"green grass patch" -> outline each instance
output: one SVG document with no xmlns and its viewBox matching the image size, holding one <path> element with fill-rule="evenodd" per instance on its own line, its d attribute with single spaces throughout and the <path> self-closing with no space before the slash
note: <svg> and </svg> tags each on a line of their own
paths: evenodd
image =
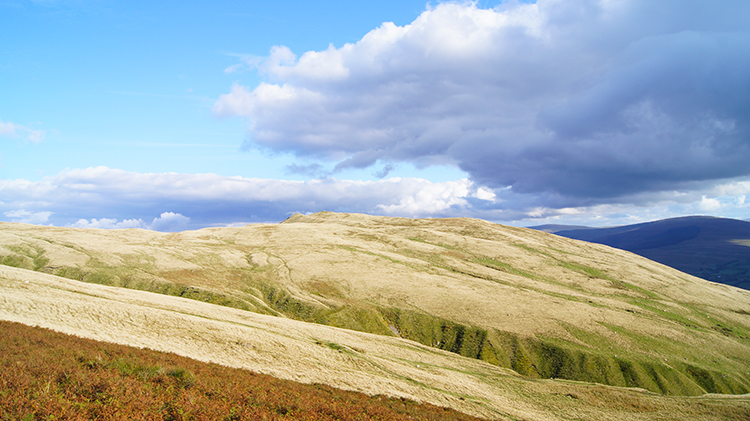
<svg viewBox="0 0 750 421">
<path fill-rule="evenodd" d="M 135 270 L 107 267 L 100 268 L 92 267 L 83 268 L 75 267 L 63 267 L 52 271 L 54 275 L 85 282 L 109 286 L 113 286 L 186 298 L 198 301 L 251 311 L 258 309 L 241 298 L 179 283 L 163 282 L 151 280 L 137 276 Z"/>
<path fill-rule="evenodd" d="M 715 325 L 711 328 L 725 336 L 740 339 L 746 340 L 750 339 L 750 336 L 748 336 L 748 331 L 743 327 L 735 325 L 730 325 L 727 323 L 715 322 Z"/>
<path fill-rule="evenodd" d="M 643 288 L 623 281 L 618 280 L 614 282 L 617 282 L 622 286 L 627 289 L 638 293 L 641 295 L 650 299 L 659 299 L 660 297 L 656 294 L 648 290 Z"/>
<path fill-rule="evenodd" d="M 532 280 L 544 282 L 552 284 L 576 291 L 585 291 L 581 288 L 559 282 L 525 271 L 514 268 L 509 264 L 493 258 L 483 257 L 481 258 L 475 258 L 474 262 L 495 270 L 506 273 L 524 277 Z M 526 285 L 522 286 L 515 283 L 499 280 L 495 278 L 469 274 L 465 272 L 460 272 L 467 274 L 500 283 L 501 284 L 521 289 L 530 290 L 545 295 L 570 301 L 579 302 L 587 301 L 582 297 L 556 292 L 540 288 L 537 288 Z M 590 302 L 589 304 L 596 306 L 598 305 Z"/>
<path fill-rule="evenodd" d="M 431 242 L 421 238 L 412 237 L 408 237 L 409 240 L 442 248 L 453 251 L 454 250 L 463 251 L 463 250 L 456 246 L 448 245 L 449 244 L 437 243 Z"/>
<path fill-rule="evenodd" d="M 0 264 L 24 269 L 38 271 L 46 267 L 49 263 L 49 259 L 45 255 L 45 250 L 41 248 L 32 246 L 11 246 L 13 245 L 4 247 L 9 253 L 0 257 Z"/>
<path fill-rule="evenodd" d="M 625 353 L 621 350 L 615 350 L 620 357 L 629 355 L 631 359 L 637 361 L 649 376 L 643 377 L 645 379 L 649 378 L 658 385 L 656 374 L 669 380 L 669 385 L 667 394 L 693 394 L 688 392 L 695 391 L 698 386 L 705 392 L 712 393 L 748 393 L 743 391 L 750 391 L 750 375 L 746 374 L 746 360 L 736 360 L 717 358 L 711 354 L 710 350 L 696 348 L 673 340 L 669 338 L 639 334 L 619 326 L 603 324 L 631 342 L 638 352 L 629 352 Z M 705 381 L 708 372 L 713 383 Z M 652 385 L 647 389 L 656 391 Z M 675 372 L 680 374 L 675 378 Z"/>
<path fill-rule="evenodd" d="M 376 257 L 395 263 L 411 267 L 412 266 L 407 263 L 391 257 L 360 249 L 355 247 L 349 246 L 338 245 L 337 247 L 343 249 L 353 252 L 372 256 Z"/>
<path fill-rule="evenodd" d="M 492 351 L 484 348 L 493 346 L 487 339 L 487 330 L 476 327 L 453 322 L 421 312 L 402 309 L 394 307 L 380 310 L 387 323 L 397 329 L 401 337 L 409 339 L 434 347 L 472 358 L 480 358 L 484 357 L 490 359 L 490 355 L 495 355 Z"/>
<path fill-rule="evenodd" d="M 572 262 L 562 261 L 558 259 L 556 265 L 564 268 L 587 276 L 591 278 L 607 280 L 616 288 L 636 292 L 645 297 L 653 299 L 657 299 L 658 295 L 648 290 L 612 277 L 605 271 L 600 269 Z"/>
<path fill-rule="evenodd" d="M 609 277 L 605 271 L 588 266 L 576 263 L 558 260 L 557 265 L 566 269 L 595 278 L 607 280 L 614 282 L 618 282 L 613 279 L 614 278 Z"/>
<path fill-rule="evenodd" d="M 658 301 L 638 298 L 630 298 L 628 302 L 650 312 L 655 316 L 659 318 L 663 318 L 677 323 L 683 326 L 693 329 L 704 329 L 705 327 L 704 323 L 698 322 L 706 319 L 705 315 L 695 311 L 686 306 L 684 314 L 677 313 L 673 308 L 662 305 L 660 305 Z"/>
<path fill-rule="evenodd" d="M 388 322 L 377 308 L 364 305 L 346 305 L 327 312 L 321 312 L 317 317 L 310 321 L 321 324 L 348 329 L 371 333 L 388 336 L 394 336 L 393 332 L 389 327 Z"/>
<path fill-rule="evenodd" d="M 483 257 L 479 258 L 475 258 L 474 262 L 493 269 L 512 274 L 524 277 L 535 280 L 545 280 L 537 275 L 533 273 L 518 269 L 514 268 L 509 264 L 498 260 L 494 258 Z"/>
<path fill-rule="evenodd" d="M 700 395 L 704 393 L 747 393 L 750 388 L 750 376 L 742 376 L 738 374 L 743 367 L 705 368 L 695 355 L 689 354 L 687 361 L 675 357 L 688 347 L 669 340 L 638 335 L 616 326 L 607 326 L 645 349 L 640 351 L 630 351 L 617 346 L 611 347 L 614 342 L 597 334 L 579 329 L 573 326 L 564 327 L 586 345 L 581 345 L 555 338 L 543 337 L 522 337 L 508 332 L 490 331 L 487 336 L 494 343 L 493 350 L 498 365 L 510 368 L 525 376 L 533 378 L 556 378 L 621 386 L 643 388 L 656 393 L 671 395 Z M 648 349 L 658 349 L 671 356 L 665 361 L 663 357 L 648 354 Z"/>
<path fill-rule="evenodd" d="M 34 270 L 34 264 L 33 259 L 29 258 L 30 257 L 14 254 L 11 254 L 0 257 L 0 264 L 7 266 L 30 270 Z"/>
<path fill-rule="evenodd" d="M 515 243 L 510 245 L 534 254 L 537 254 L 545 256 L 554 259 L 554 257 L 548 253 L 523 244 L 517 244 Z M 556 251 L 567 254 L 571 254 L 572 253 L 562 252 L 558 250 L 554 250 Z"/>
<path fill-rule="evenodd" d="M 316 343 L 324 345 L 331 349 L 338 351 L 343 351 L 347 348 L 339 344 L 332 342 L 325 342 L 317 341 Z"/>
<path fill-rule="evenodd" d="M 273 283 L 260 281 L 257 285 L 258 290 L 262 292 L 262 299 L 273 309 L 291 318 L 304 321 L 313 321 L 328 309 L 318 306 L 312 304 L 294 297 L 286 291 Z"/>
</svg>

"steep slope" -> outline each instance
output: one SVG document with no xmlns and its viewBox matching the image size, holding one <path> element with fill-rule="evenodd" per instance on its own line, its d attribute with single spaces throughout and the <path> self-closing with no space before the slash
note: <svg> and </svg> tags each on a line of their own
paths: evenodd
<svg viewBox="0 0 750 421">
<path fill-rule="evenodd" d="M 467 219 L 417 220 L 346 214 L 321 213 L 308 216 L 296 215 L 282 224 L 210 229 L 171 234 L 134 230 L 111 231 L 66 229 L 12 224 L 0 225 L 0 242 L 5 248 L 6 264 L 91 282 L 142 289 L 203 300 L 258 312 L 389 336 L 398 336 L 504 367 L 533 378 L 559 378 L 641 388 L 670 395 L 699 395 L 707 392 L 741 394 L 750 391 L 747 363 L 750 359 L 750 292 L 701 280 L 621 250 L 567 239 L 532 230 Z"/>
<path fill-rule="evenodd" d="M 662 220 L 646 223 L 609 228 L 541 227 L 545 231 L 566 237 L 607 245 L 636 253 L 647 258 L 702 278 L 750 290 L 750 222 L 724 218 L 693 216 Z"/>
<path fill-rule="evenodd" d="M 750 395 L 709 395 L 698 397 L 669 397 L 640 390 L 566 381 L 526 379 L 509 370 L 403 339 L 370 334 L 254 313 L 177 297 L 81 282 L 23 269 L 0 266 L 0 319 L 40 326 L 93 339 L 175 353 L 199 360 L 250 370 L 305 383 L 320 383 L 373 395 L 382 394 L 426 402 L 495 420 L 653 420 L 737 420 L 750 418 Z M 38 392 L 44 396 L 57 379 L 50 379 Z"/>
<path fill-rule="evenodd" d="M 92 340 L 35 327 L 0 320 L 0 382 L 3 386 L 0 396 L 0 420 L 131 420 L 152 421 L 175 420 L 256 420 L 279 421 L 291 419 L 302 421 L 441 421 L 477 421 L 479 419 L 450 409 L 393 397 L 373 396 L 324 386 L 299 383 L 242 369 L 207 363 L 167 353 Z"/>
</svg>

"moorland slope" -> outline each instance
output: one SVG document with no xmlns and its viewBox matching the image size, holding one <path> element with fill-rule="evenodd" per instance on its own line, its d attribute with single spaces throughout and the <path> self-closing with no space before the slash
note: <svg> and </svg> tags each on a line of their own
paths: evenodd
<svg viewBox="0 0 750 421">
<path fill-rule="evenodd" d="M 251 420 L 280 421 L 292 419 L 302 421 L 418 421 L 476 421 L 480 419 L 450 409 L 393 397 L 371 396 L 318 384 L 305 384 L 241 369 L 203 362 L 169 353 L 92 340 L 37 327 L 0 320 L 0 420 L 131 420 L 154 421 L 174 420 L 215 421 Z"/>
<path fill-rule="evenodd" d="M 750 359 L 750 292 L 707 282 L 624 251 L 525 229 L 466 219 L 418 220 L 325 212 L 308 216 L 296 215 L 281 224 L 255 225 L 239 228 L 215 228 L 171 234 L 137 230 L 110 231 L 0 224 L 0 255 L 17 277 L 36 275 L 58 285 L 76 278 L 79 291 L 100 287 L 89 282 L 193 298 L 192 304 L 173 304 L 170 311 L 204 305 L 196 300 L 238 308 L 243 317 L 282 316 L 265 319 L 276 323 L 300 323 L 300 332 L 330 326 L 377 334 L 373 342 L 408 339 L 427 345 L 424 352 L 471 357 L 484 368 L 497 367 L 491 377 L 544 379 L 555 378 L 645 389 L 663 395 L 744 394 L 750 391 L 747 363 Z M 34 314 L 34 307 L 16 306 L 3 315 Z M 465 408 L 467 401 L 446 399 L 435 403 Z M 116 330 L 99 338 L 116 342 L 122 333 Z M 316 366 L 314 352 L 300 367 Z M 339 387 L 363 387 L 314 378 Z M 481 398 L 495 403 L 496 389 Z M 371 344 L 345 346 L 367 352 Z M 89 328 L 73 326 L 74 333 L 82 333 Z M 314 339 L 322 344 L 342 341 Z M 430 387 L 444 392 L 447 385 Z M 153 338 L 140 346 L 154 346 Z M 6 297 L 2 309 L 11 307 Z M 407 389 L 393 388 L 393 394 Z M 497 414 L 497 404 L 489 414 Z M 277 375 L 290 375 L 282 369 Z"/>
<path fill-rule="evenodd" d="M 0 319 L 49 328 L 61 332 L 102 341 L 174 353 L 201 361 L 249 370 L 303 383 L 317 383 L 373 395 L 385 395 L 425 402 L 493 420 L 533 420 L 544 421 L 567 420 L 731 420 L 750 419 L 750 395 L 725 395 L 709 394 L 695 397 L 667 396 L 638 389 L 562 380 L 530 379 L 488 363 L 399 338 L 376 335 L 250 312 L 173 296 L 86 283 L 18 268 L 0 267 Z M 64 380 L 73 374 L 65 371 L 59 379 L 52 370 L 42 376 L 42 386 L 23 391 L 35 413 L 51 401 L 61 403 L 55 394 L 76 392 Z M 9 387 L 15 369 L 24 364 L 23 357 L 8 359 L 0 380 Z M 34 355 L 49 351 L 49 341 L 26 337 L 40 348 Z M 294 390 L 275 389 L 268 392 L 288 395 L 287 404 L 300 397 Z M 83 363 L 92 360 L 106 366 L 108 356 L 81 355 Z M 109 396 L 101 405 L 102 412 L 117 410 L 106 402 L 128 396 Z M 31 374 L 42 362 L 36 357 L 21 374 Z M 96 385 L 94 392 L 101 391 L 101 383 L 84 377 L 78 383 Z M 9 402 L 8 413 L 25 409 L 19 402 Z M 156 365 L 131 359 L 131 363 L 152 367 Z"/>
</svg>

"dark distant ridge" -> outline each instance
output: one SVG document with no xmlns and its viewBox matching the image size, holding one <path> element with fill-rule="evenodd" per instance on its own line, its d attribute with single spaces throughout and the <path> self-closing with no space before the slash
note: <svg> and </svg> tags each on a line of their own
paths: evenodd
<svg viewBox="0 0 750 421">
<path fill-rule="evenodd" d="M 530 227 L 529 228 L 544 232 L 551 233 L 555 234 L 560 231 L 592 229 L 591 227 L 585 226 L 571 225 L 549 224 L 545 224 L 547 225 L 542 225 Z"/>
<path fill-rule="evenodd" d="M 750 290 L 750 222 L 741 220 L 702 216 L 687 216 L 631 225 L 603 228 L 557 225 L 545 225 L 532 228 L 569 238 L 607 245 L 632 252 L 698 277 Z"/>
</svg>

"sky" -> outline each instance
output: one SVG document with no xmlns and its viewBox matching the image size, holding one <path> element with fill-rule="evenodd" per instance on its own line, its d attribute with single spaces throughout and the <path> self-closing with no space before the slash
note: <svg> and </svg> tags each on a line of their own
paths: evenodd
<svg viewBox="0 0 750 421">
<path fill-rule="evenodd" d="M 293 214 L 331 211 L 420 218 L 473 217 L 516 226 L 559 224 L 613 226 L 692 214 L 750 219 L 750 3 L 745 0 L 569 0 L 445 2 L 401 1 L 234 1 L 0 0 L 0 221 L 90 228 L 143 228 L 164 231 L 282 221 Z"/>
</svg>

